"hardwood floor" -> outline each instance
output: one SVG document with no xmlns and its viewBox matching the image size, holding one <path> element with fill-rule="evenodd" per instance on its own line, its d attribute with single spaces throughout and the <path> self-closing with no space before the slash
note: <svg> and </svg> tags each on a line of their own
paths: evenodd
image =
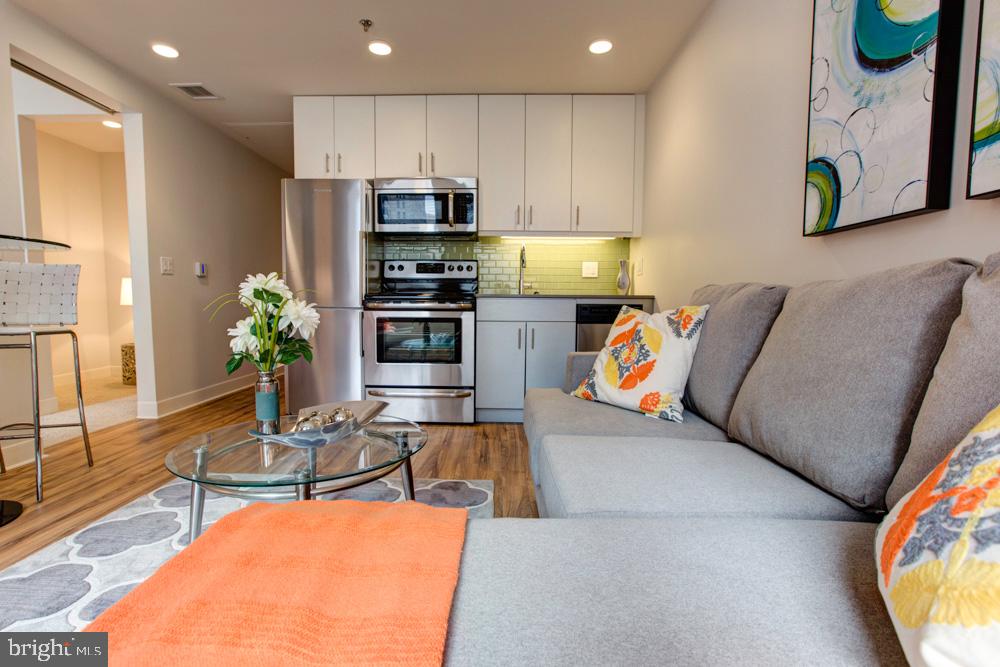
<svg viewBox="0 0 1000 667">
<path fill-rule="evenodd" d="M 0 570 L 54 541 L 72 533 L 130 501 L 174 479 L 162 464 L 167 451 L 184 439 L 218 426 L 253 419 L 253 400 L 250 391 L 243 391 L 158 420 L 137 420 L 91 433 L 95 467 L 88 468 L 80 438 L 52 446 L 43 463 L 45 500 L 39 505 L 34 500 L 34 466 L 22 466 L 0 477 L 0 498 L 17 500 L 26 506 L 22 517 L 0 529 Z M 528 446 L 520 424 L 478 424 L 474 425 L 429 425 L 429 444 L 412 459 L 415 477 L 481 479 L 495 481 L 495 517 L 533 517 L 537 515 L 528 463 Z"/>
</svg>

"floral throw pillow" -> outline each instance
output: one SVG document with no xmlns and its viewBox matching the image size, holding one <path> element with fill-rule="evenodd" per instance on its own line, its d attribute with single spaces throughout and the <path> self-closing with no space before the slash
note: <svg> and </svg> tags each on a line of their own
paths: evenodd
<svg viewBox="0 0 1000 667">
<path fill-rule="evenodd" d="M 876 547 L 881 592 L 909 662 L 915 666 L 1000 665 L 1000 406 L 996 407 L 912 492 L 903 497 L 883 520 L 878 532 Z"/>
<path fill-rule="evenodd" d="M 667 312 L 651 314 L 623 306 L 591 371 L 572 394 L 582 399 L 607 403 L 660 418 L 683 422 L 682 397 L 708 306 L 686 306 Z"/>
</svg>

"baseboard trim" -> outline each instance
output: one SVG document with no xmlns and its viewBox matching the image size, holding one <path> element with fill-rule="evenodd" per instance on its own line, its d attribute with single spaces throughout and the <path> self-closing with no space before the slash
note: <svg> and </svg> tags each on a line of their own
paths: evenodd
<svg viewBox="0 0 1000 667">
<path fill-rule="evenodd" d="M 212 385 L 157 401 L 138 401 L 137 406 L 137 418 L 142 419 L 158 419 L 223 397 L 252 387 L 257 379 L 253 374 L 248 374 L 226 380 Z M 279 370 L 275 375 L 279 377 L 284 374 Z"/>
<path fill-rule="evenodd" d="M 3 447 L 3 454 L 7 470 L 34 464 L 34 441 L 31 435 L 28 435 L 26 440 L 7 441 L 13 444 L 8 444 Z M 47 457 L 44 451 L 46 447 L 43 433 L 42 443 L 43 449 L 43 459 Z M 81 457 L 83 449 L 81 444 Z"/>
<path fill-rule="evenodd" d="M 59 412 L 59 407 L 58 398 L 54 396 L 46 398 L 42 398 L 39 403 L 40 407 L 40 411 L 42 415 L 47 415 L 52 413 Z"/>
</svg>

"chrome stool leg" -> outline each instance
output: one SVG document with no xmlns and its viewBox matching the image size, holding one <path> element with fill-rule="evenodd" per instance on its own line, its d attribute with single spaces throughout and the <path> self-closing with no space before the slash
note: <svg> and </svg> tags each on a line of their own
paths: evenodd
<svg viewBox="0 0 1000 667">
<path fill-rule="evenodd" d="M 36 501 L 40 503 L 43 499 L 42 476 L 42 460 L 40 414 L 39 397 L 38 356 L 37 335 L 33 330 L 30 334 L 30 350 L 33 422 L 33 433 L 36 475 Z"/>
<path fill-rule="evenodd" d="M 88 429 L 86 423 L 82 391 L 81 372 L 80 367 L 78 338 L 74 331 L 69 331 L 72 341 L 73 349 L 76 392 L 78 411 L 87 460 L 88 466 L 93 467 L 93 458 L 89 438 Z"/>
</svg>

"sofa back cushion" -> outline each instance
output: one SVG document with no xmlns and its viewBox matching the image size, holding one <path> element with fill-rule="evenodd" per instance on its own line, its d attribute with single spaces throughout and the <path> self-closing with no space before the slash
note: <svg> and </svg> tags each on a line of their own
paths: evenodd
<svg viewBox="0 0 1000 667">
<path fill-rule="evenodd" d="M 961 309 L 961 288 L 976 266 L 967 260 L 952 259 L 908 266 L 848 280 L 813 283 L 789 290 L 782 310 L 738 394 L 729 423 L 730 436 L 783 463 L 858 509 L 884 511 L 886 492 L 907 448 L 916 414 L 953 321 Z"/>
<path fill-rule="evenodd" d="M 964 286 L 961 311 L 953 325 L 916 418 L 910 445 L 887 494 L 887 504 L 890 508 L 918 484 L 956 445 L 987 411 L 1000 403 L 1000 252 L 986 259 L 982 268 L 968 279 Z"/>
<path fill-rule="evenodd" d="M 781 309 L 788 287 L 755 283 L 736 283 L 725 285 L 707 285 L 695 291 L 688 302 L 710 305 L 689 376 L 685 397 L 687 406 L 720 428 L 728 428 L 730 414 L 738 392 L 751 366 L 757 357 L 774 321 Z"/>
</svg>

